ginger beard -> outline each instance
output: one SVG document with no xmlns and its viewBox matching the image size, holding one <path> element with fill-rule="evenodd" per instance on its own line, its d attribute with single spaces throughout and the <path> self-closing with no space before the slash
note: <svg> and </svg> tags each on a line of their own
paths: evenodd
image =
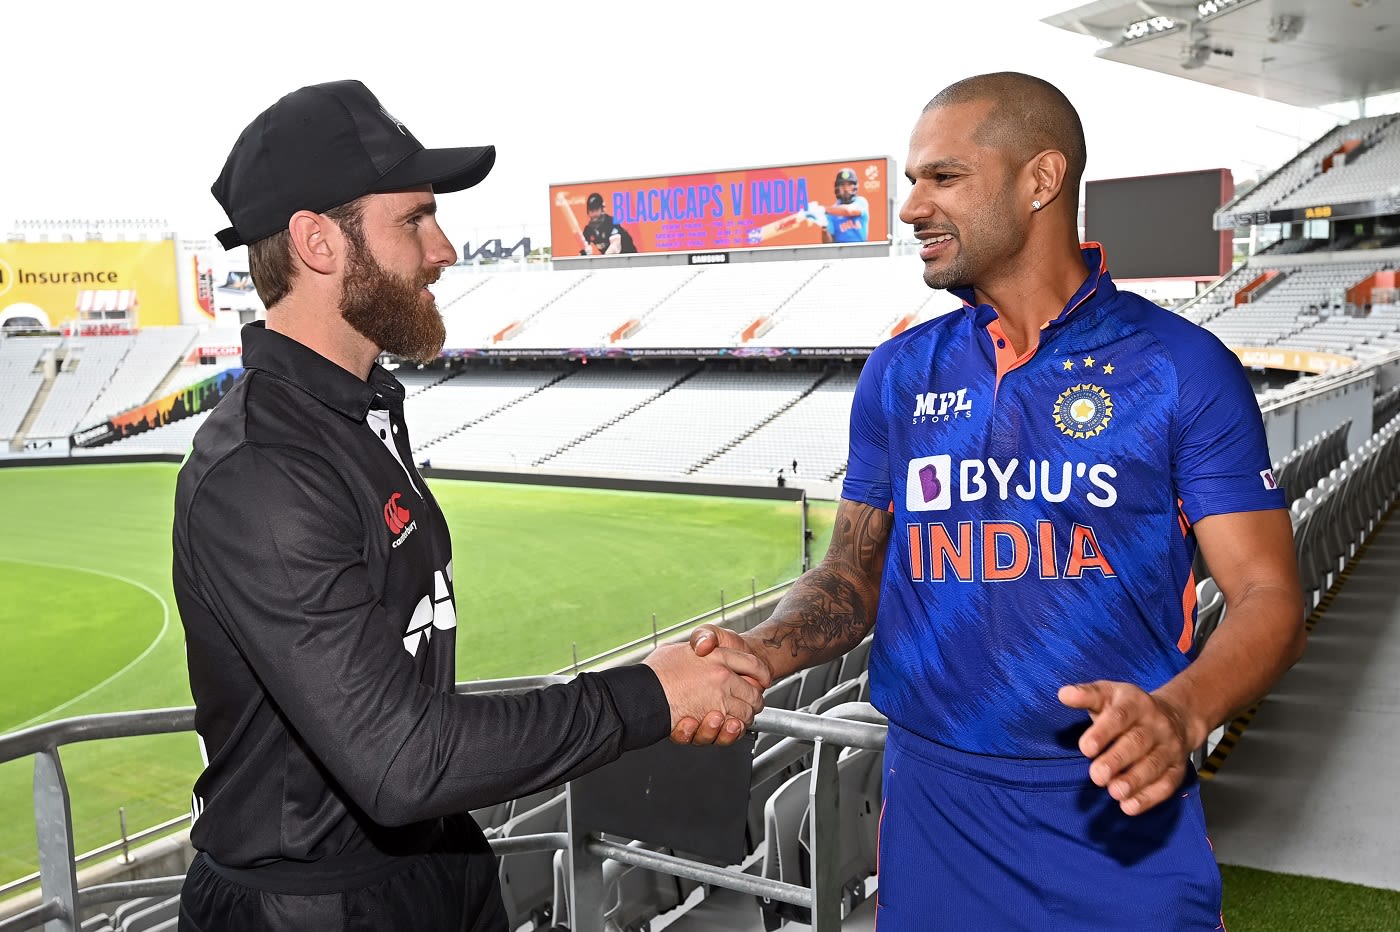
<svg viewBox="0 0 1400 932">
<path fill-rule="evenodd" d="M 445 342 L 445 324 L 433 297 L 423 291 L 424 287 L 437 281 L 442 270 L 413 279 L 393 274 L 380 265 L 365 244 L 348 237 L 349 252 L 346 272 L 342 284 L 340 303 L 343 318 L 358 332 L 389 354 L 423 363 L 429 362 L 437 356 Z"/>
</svg>

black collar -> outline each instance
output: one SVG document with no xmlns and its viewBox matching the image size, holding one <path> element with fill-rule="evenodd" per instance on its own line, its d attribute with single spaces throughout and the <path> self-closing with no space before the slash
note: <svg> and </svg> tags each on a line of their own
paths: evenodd
<svg viewBox="0 0 1400 932">
<path fill-rule="evenodd" d="M 364 421 L 370 407 L 391 408 L 401 406 L 405 395 L 404 388 L 393 375 L 376 363 L 372 368 L 367 382 L 361 380 L 345 369 L 304 345 L 278 332 L 266 329 L 264 321 L 247 324 L 242 330 L 243 361 L 245 368 L 262 370 L 300 387 L 329 407 L 357 421 Z"/>
</svg>

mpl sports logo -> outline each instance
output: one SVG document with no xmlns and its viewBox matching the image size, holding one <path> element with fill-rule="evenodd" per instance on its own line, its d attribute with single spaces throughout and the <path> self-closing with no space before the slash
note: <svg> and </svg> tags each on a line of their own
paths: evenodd
<svg viewBox="0 0 1400 932">
<path fill-rule="evenodd" d="M 950 455 L 942 454 L 916 458 L 907 462 L 905 509 L 912 512 L 949 510 L 956 494 L 958 502 L 971 502 L 985 499 L 1007 501 L 1014 498 L 1024 501 L 1040 500 L 1054 504 L 1064 502 L 1078 487 L 1084 488 L 1084 500 L 1097 508 L 1111 508 L 1119 497 L 1112 481 L 1118 474 L 1112 465 L 1100 463 L 1012 459 L 1003 462 L 994 458 L 960 460 L 955 468 Z"/>
<path fill-rule="evenodd" d="M 933 392 L 916 395 L 914 410 L 911 423 L 916 424 L 945 422 L 961 418 L 972 418 L 973 402 L 966 397 L 967 389 L 961 388 L 953 391 Z"/>
<path fill-rule="evenodd" d="M 398 535 L 391 546 L 396 549 L 411 535 L 416 528 L 416 521 L 411 520 L 411 512 L 399 504 L 402 494 L 395 492 L 386 502 L 383 509 L 383 517 L 391 533 Z"/>
</svg>

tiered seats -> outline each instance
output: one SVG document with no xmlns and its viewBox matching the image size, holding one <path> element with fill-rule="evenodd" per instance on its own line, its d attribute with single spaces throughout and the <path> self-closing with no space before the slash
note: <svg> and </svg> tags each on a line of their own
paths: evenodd
<svg viewBox="0 0 1400 932">
<path fill-rule="evenodd" d="M 1293 504 L 1295 546 L 1308 611 L 1316 606 L 1360 547 L 1379 524 L 1395 498 L 1400 479 L 1400 420 L 1393 419 L 1371 436 L 1364 445 Z"/>
<path fill-rule="evenodd" d="M 610 335 L 631 321 L 641 319 L 665 297 L 679 288 L 700 272 L 687 267 L 642 267 L 617 269 L 601 269 L 588 276 L 529 321 L 521 332 L 511 338 L 508 345 L 560 349 L 609 346 Z"/>
<path fill-rule="evenodd" d="M 1340 262 L 1297 267 L 1289 270 L 1277 284 L 1252 302 L 1251 307 L 1287 308 L 1296 314 L 1313 314 L 1328 309 L 1340 311 L 1345 303 L 1346 290 L 1376 272 L 1380 266 L 1373 262 Z"/>
<path fill-rule="evenodd" d="M 450 303 L 440 298 L 447 273 L 438 284 L 439 304 L 447 329 L 446 349 L 479 348 L 495 346 L 493 337 L 514 323 L 523 321 L 568 290 L 585 281 L 588 273 L 568 273 L 534 270 L 512 271 L 481 274 L 481 283 L 467 289 Z M 453 283 L 461 286 L 460 278 L 469 277 L 458 272 Z"/>
<path fill-rule="evenodd" d="M 797 397 L 817 380 L 816 374 L 797 372 L 754 374 L 709 370 L 698 374 L 627 417 L 546 461 L 548 468 L 564 472 L 575 470 L 612 470 L 679 475 Z"/>
<path fill-rule="evenodd" d="M 1324 319 L 1275 344 L 1281 348 L 1310 349 L 1349 355 L 1358 355 L 1357 351 L 1369 344 L 1394 334 L 1400 325 L 1400 321 L 1341 315 L 1336 315 Z"/>
<path fill-rule="evenodd" d="M 695 475 L 711 478 L 774 476 L 779 467 L 790 473 L 793 460 L 797 461 L 796 477 L 832 478 L 843 468 L 847 457 L 849 414 L 857 377 L 856 373 L 841 373 L 825 381 L 806 397 L 758 430 L 698 469 Z"/>
<path fill-rule="evenodd" d="M 1312 178 L 1303 186 L 1280 200 L 1275 207 L 1283 209 L 1321 204 L 1336 204 L 1369 200 L 1400 191 L 1400 118 L 1392 116 L 1378 117 L 1365 134 L 1366 143 L 1342 163 Z"/>
<path fill-rule="evenodd" d="M 743 329 L 760 317 L 772 314 L 824 267 L 816 262 L 759 262 L 703 269 L 676 292 L 663 301 L 645 317 L 639 330 L 618 344 L 629 347 L 676 347 L 738 346 Z"/>
<path fill-rule="evenodd" d="M 1211 320 L 1230 308 L 1234 307 L 1235 294 L 1258 274 L 1258 270 L 1242 265 L 1235 268 L 1199 297 L 1183 305 L 1179 310 L 1182 316 L 1196 323 L 1203 323 Z"/>
<path fill-rule="evenodd" d="M 431 460 L 435 466 L 484 467 L 525 467 L 534 465 L 566 444 L 570 439 L 586 435 L 652 398 L 689 373 L 678 367 L 637 370 L 598 367 L 583 369 L 493 415 L 417 450 L 417 455 Z"/>
<path fill-rule="evenodd" d="M 1257 186 L 1221 208 L 1221 212 L 1232 214 L 1265 210 L 1277 205 L 1279 201 L 1303 186 L 1320 171 L 1322 161 L 1346 140 L 1362 138 L 1391 119 L 1387 116 L 1356 120 L 1334 128 Z"/>
<path fill-rule="evenodd" d="M 1224 343 L 1233 346 L 1271 346 L 1299 331 L 1307 321 L 1300 321 L 1296 310 L 1290 308 L 1270 307 L 1257 303 L 1230 308 L 1204 325 Z"/>
<path fill-rule="evenodd" d="M 80 420 L 83 425 L 94 424 L 112 415 L 148 402 L 152 394 L 188 350 L 195 333 L 195 327 L 171 327 L 145 328 L 138 333 L 131 348 L 107 385 Z"/>
<path fill-rule="evenodd" d="M 133 336 L 101 336 L 69 341 L 67 359 L 56 377 L 42 409 L 28 432 L 29 437 L 51 437 L 71 434 L 77 428 L 89 426 L 81 422 L 94 401 L 110 380 L 135 341 Z"/>
<path fill-rule="evenodd" d="M 847 260 L 829 263 L 817 277 L 777 312 L 772 328 L 751 342 L 774 347 L 803 346 L 874 347 L 890 336 L 891 328 L 905 316 L 917 317 L 927 308 L 931 317 L 960 307 L 960 301 L 945 291 L 931 289 L 922 281 L 920 261 L 911 255 Z"/>
<path fill-rule="evenodd" d="M 420 449 L 446 434 L 536 391 L 559 376 L 558 372 L 503 369 L 468 369 L 443 380 L 444 372 L 435 371 L 437 381 L 430 385 L 414 385 L 405 402 L 405 418 L 413 441 Z M 424 370 L 424 374 L 435 370 Z"/>
<path fill-rule="evenodd" d="M 59 345 L 59 341 L 51 338 L 21 337 L 0 338 L 0 441 L 11 439 L 18 430 L 44 380 L 44 374 L 39 367 L 44 354 L 53 350 Z"/>
<path fill-rule="evenodd" d="M 1272 470 L 1276 482 L 1284 491 L 1290 506 L 1344 461 L 1347 451 L 1347 439 L 1351 424 L 1349 419 L 1312 439 L 1286 456 Z"/>
<path fill-rule="evenodd" d="M 1376 397 L 1373 403 L 1373 410 L 1372 425 L 1387 423 L 1400 414 L 1400 386 L 1396 386 Z"/>
</svg>

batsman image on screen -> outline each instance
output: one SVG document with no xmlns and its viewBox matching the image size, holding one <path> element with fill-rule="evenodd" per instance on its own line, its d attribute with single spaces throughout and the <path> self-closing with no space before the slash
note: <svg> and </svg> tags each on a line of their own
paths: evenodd
<svg viewBox="0 0 1400 932">
<path fill-rule="evenodd" d="M 588 182 L 550 186 L 553 256 L 560 260 L 633 253 L 669 253 L 890 242 L 889 180 L 893 165 L 888 158 L 870 158 Z"/>
</svg>

